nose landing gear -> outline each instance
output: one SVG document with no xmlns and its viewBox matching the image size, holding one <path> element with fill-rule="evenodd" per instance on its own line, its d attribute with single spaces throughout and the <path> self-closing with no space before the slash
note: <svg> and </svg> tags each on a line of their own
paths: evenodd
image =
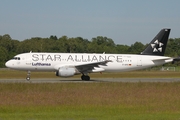
<svg viewBox="0 0 180 120">
<path fill-rule="evenodd" d="M 26 79 L 27 81 L 31 81 L 30 80 L 31 71 L 28 71 Z"/>
</svg>

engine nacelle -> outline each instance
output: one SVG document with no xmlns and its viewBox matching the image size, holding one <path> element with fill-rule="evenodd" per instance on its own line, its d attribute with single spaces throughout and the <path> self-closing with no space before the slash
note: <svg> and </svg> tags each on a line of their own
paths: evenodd
<svg viewBox="0 0 180 120">
<path fill-rule="evenodd" d="M 69 77 L 74 76 L 76 72 L 75 68 L 65 67 L 60 67 L 58 71 L 56 71 L 56 76 L 67 77 Z"/>
</svg>

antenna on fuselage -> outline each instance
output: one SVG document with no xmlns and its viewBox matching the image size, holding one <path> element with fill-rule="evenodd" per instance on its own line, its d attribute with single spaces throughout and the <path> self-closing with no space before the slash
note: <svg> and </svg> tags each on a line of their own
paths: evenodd
<svg viewBox="0 0 180 120">
<path fill-rule="evenodd" d="M 32 51 L 29 52 L 32 53 Z"/>
</svg>

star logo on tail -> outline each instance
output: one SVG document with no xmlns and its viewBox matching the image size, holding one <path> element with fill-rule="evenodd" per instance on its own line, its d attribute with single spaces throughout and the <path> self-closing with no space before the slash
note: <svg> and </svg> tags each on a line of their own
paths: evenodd
<svg viewBox="0 0 180 120">
<path fill-rule="evenodd" d="M 156 40 L 152 45 L 151 43 L 151 46 L 153 50 L 153 52 L 162 52 L 162 47 L 164 44 L 160 42 L 158 41 L 160 40 Z"/>
</svg>

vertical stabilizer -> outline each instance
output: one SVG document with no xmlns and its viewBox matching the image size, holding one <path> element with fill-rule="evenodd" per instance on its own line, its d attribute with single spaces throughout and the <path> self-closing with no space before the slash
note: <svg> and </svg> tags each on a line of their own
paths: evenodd
<svg viewBox="0 0 180 120">
<path fill-rule="evenodd" d="M 143 55 L 155 55 L 164 56 L 165 51 L 166 47 L 170 32 L 171 29 L 162 29 L 154 38 L 149 44 L 146 49 L 142 52 L 140 53 Z"/>
</svg>

